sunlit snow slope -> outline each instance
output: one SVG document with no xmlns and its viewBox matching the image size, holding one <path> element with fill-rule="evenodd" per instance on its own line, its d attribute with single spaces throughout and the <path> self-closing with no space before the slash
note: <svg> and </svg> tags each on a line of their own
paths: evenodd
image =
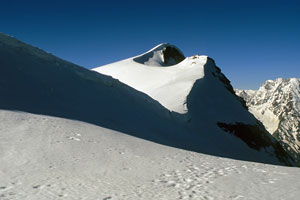
<svg viewBox="0 0 300 200">
<path fill-rule="evenodd" d="M 110 75 L 124 83 L 125 83 L 134 88 L 147 94 L 158 101 L 164 106 L 170 110 L 180 113 L 185 113 L 187 110 L 185 102 L 187 96 L 196 80 L 204 76 L 203 66 L 206 62 L 206 56 L 198 57 L 195 59 L 191 58 L 185 59 L 182 53 L 174 46 L 167 44 L 162 44 L 142 55 L 131 58 L 115 63 L 93 69 L 94 70 L 104 74 Z M 168 65 L 164 64 L 165 58 L 166 60 L 165 52 L 167 48 L 172 49 L 172 53 L 175 53 L 175 56 L 171 56 L 172 64 L 174 65 Z M 173 57 L 180 57 L 175 60 Z M 183 61 L 178 63 L 176 61 Z"/>
</svg>

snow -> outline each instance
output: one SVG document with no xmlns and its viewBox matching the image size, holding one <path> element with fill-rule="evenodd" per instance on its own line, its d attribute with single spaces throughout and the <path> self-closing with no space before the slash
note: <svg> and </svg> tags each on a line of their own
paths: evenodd
<svg viewBox="0 0 300 200">
<path fill-rule="evenodd" d="M 118 65 L 125 70 L 120 70 L 133 78 L 128 80 L 138 81 L 137 87 L 152 89 L 157 87 L 153 94 L 155 98 L 137 90 L 113 78 L 84 68 L 58 58 L 50 54 L 10 37 L 0 34 L 0 92 L 2 96 L 0 100 L 0 109 L 20 111 L 82 121 L 161 144 L 207 154 L 212 155 L 257 162 L 288 165 L 293 164 L 289 158 L 277 148 L 275 142 L 267 132 L 258 124 L 256 119 L 244 108 L 239 98 L 234 95 L 228 80 L 215 65 L 213 60 L 205 56 L 195 56 L 184 59 L 182 53 L 173 46 L 166 44 L 158 46 L 154 49 L 163 54 L 163 66 L 151 66 L 135 62 L 136 58 L 144 57 L 146 62 L 149 58 L 150 52 L 134 58 L 126 60 L 134 65 Z M 247 137 L 241 138 L 236 136 L 236 132 L 231 132 L 220 127 L 218 123 L 230 125 L 242 124 L 243 127 L 247 126 L 252 136 L 251 126 L 260 129 L 260 136 L 252 137 L 255 141 L 248 141 Z M 175 112 L 164 107 L 163 101 L 169 106 L 175 107 Z M 268 146 L 259 146 L 255 149 L 248 145 L 253 144 L 265 144 Z M 70 136 L 76 143 L 81 138 Z M 168 65 L 175 60 L 177 65 Z M 144 74 L 149 76 L 140 77 Z"/>
<path fill-rule="evenodd" d="M 119 131 L 146 139 L 169 145 L 176 146 L 186 132 L 180 127 L 173 122 L 169 112 L 157 102 L 152 99 L 148 96 L 129 87 L 110 77 L 88 70 L 65 61 L 36 48 L 23 43 L 13 38 L 4 36 L 0 34 L 0 91 L 2 95 L 0 99 L 0 109 L 17 110 L 34 113 L 61 117 L 83 121 Z"/>
<path fill-rule="evenodd" d="M 158 64 L 163 62 L 157 58 L 164 59 L 163 50 L 170 44 L 161 44 L 144 54 L 114 63 L 93 69 L 99 73 L 108 75 L 113 77 L 133 88 L 138 90 L 148 95 L 158 102 L 171 112 L 173 118 L 190 132 L 185 136 L 192 134 L 200 139 L 193 138 L 192 140 L 197 142 L 197 146 L 201 149 L 200 152 L 221 156 L 230 155 L 235 158 L 242 159 L 246 157 L 251 160 L 262 160 L 267 161 L 269 156 L 274 154 L 274 150 L 266 148 L 262 151 L 258 152 L 250 150 L 246 143 L 225 132 L 217 125 L 218 123 L 231 124 L 239 123 L 256 126 L 260 126 L 255 118 L 243 106 L 239 98 L 235 96 L 231 86 L 226 82 L 226 78 L 215 65 L 214 61 L 206 56 L 201 56 L 197 55 L 186 58 L 177 64 L 166 66 Z M 149 60 L 156 60 L 155 65 L 149 65 Z M 265 131 L 266 137 L 273 140 L 267 131 Z M 162 55 L 159 57 L 154 55 Z M 207 144 L 213 144 L 212 146 Z"/>
<path fill-rule="evenodd" d="M 197 99 L 196 106 L 202 106 L 202 111 L 197 114 L 200 115 L 203 113 L 203 119 L 208 118 L 209 115 L 212 115 L 208 121 L 212 119 L 214 123 L 218 121 L 234 122 L 237 118 L 231 119 L 228 118 L 235 116 L 228 113 L 236 111 L 240 121 L 244 121 L 251 124 L 256 123 L 254 118 L 249 118 L 249 115 L 242 111 L 242 108 L 234 108 L 233 102 L 237 101 L 224 87 L 215 77 L 212 77 L 212 73 L 215 73 L 215 65 L 209 61 L 207 56 L 201 56 L 197 55 L 185 58 L 183 61 L 177 64 L 166 67 L 158 64 L 152 65 L 136 62 L 135 60 L 145 57 L 150 60 L 149 55 L 156 55 L 157 51 L 161 55 L 161 49 L 166 48 L 167 44 L 163 44 L 157 46 L 144 54 L 131 58 L 107 65 L 98 67 L 93 69 L 99 73 L 109 75 L 134 88 L 148 95 L 157 101 L 169 110 L 181 114 L 185 114 L 188 112 L 187 103 L 187 99 L 191 92 L 192 88 L 196 86 L 196 82 L 201 80 L 204 82 L 200 84 L 201 90 L 198 88 L 196 95 L 201 93 L 201 95 L 192 98 Z M 224 99 L 216 99 L 217 95 L 222 97 Z M 224 103 L 225 99 L 229 103 Z M 215 115 L 217 111 L 219 115 Z M 227 100 L 225 96 L 228 96 Z"/>
<path fill-rule="evenodd" d="M 217 99 L 218 94 L 211 94 L 206 98 L 197 98 L 213 104 L 205 104 L 208 108 L 190 115 L 179 115 L 171 112 L 154 99 L 108 76 L 91 71 L 60 59 L 39 49 L 23 43 L 13 38 L 1 35 L 0 44 L 0 91 L 2 95 L 0 99 L 0 109 L 13 110 L 73 119 L 97 125 L 147 140 L 174 147 L 215 155 L 239 159 L 279 164 L 277 159 L 263 152 L 258 152 L 249 148 L 243 141 L 223 131 L 211 119 L 219 120 L 214 115 L 222 116 L 221 121 L 230 113 L 235 113 L 229 105 L 225 113 L 223 107 L 224 101 L 219 102 L 219 106 L 211 99 Z M 161 67 L 155 67 L 160 71 L 153 72 L 152 77 L 160 76 Z M 231 94 L 227 94 L 230 104 L 233 98 Z M 172 97 L 168 90 L 166 94 L 161 97 Z M 194 104 L 187 101 L 187 105 L 196 106 L 199 101 Z M 244 110 L 243 114 L 249 117 L 248 112 Z M 168 99 L 172 100 L 177 101 L 176 97 Z M 172 70 L 168 67 L 163 67 L 167 70 Z M 204 95 L 209 91 L 203 91 Z M 237 105 L 238 109 L 242 106 Z"/>
<path fill-rule="evenodd" d="M 269 132 L 272 134 L 277 130 L 279 125 L 280 121 L 278 117 L 273 111 L 271 107 L 271 103 L 269 102 L 268 101 L 268 90 L 275 90 L 272 88 L 277 88 L 279 84 L 275 84 L 272 80 L 267 80 L 264 86 L 260 87 L 260 91 L 252 90 L 241 90 L 237 89 L 235 90 L 236 94 L 242 97 L 246 101 L 249 108 L 249 112 L 251 112 L 257 119 L 261 121 L 267 130 Z M 255 96 L 259 97 L 260 99 L 258 103 L 253 101 Z M 282 79 L 278 79 L 278 81 L 282 81 Z"/>
<path fill-rule="evenodd" d="M 23 199 L 37 200 L 58 199 L 154 199 L 289 199 L 293 200 L 299 198 L 300 172 L 299 168 L 283 167 L 235 160 L 211 156 L 161 145 L 87 123 L 48 116 L 1 110 L 0 115 L 1 120 L 0 127 L 1 132 L 0 137 L 0 198 L 4 200 Z M 71 137 L 80 139 L 80 141 L 70 139 Z"/>
<path fill-rule="evenodd" d="M 285 154 L 277 155 L 279 149 L 273 148 L 275 144 L 262 127 L 258 126 L 256 119 L 243 107 L 239 98 L 234 95 L 227 79 L 207 56 L 193 56 L 182 61 L 177 50 L 177 57 L 155 56 L 155 63 L 164 63 L 160 66 L 152 66 L 154 60 L 148 62 L 152 54 L 147 54 L 142 64 L 130 58 L 122 62 L 129 65 L 119 65 L 119 69 L 111 71 L 117 73 L 121 70 L 120 76 L 126 74 L 133 79 L 123 78 L 141 88 L 139 91 L 111 77 L 78 66 L 10 37 L 0 34 L 0 178 L 0 199 L 7 199 L 177 199 L 231 199 L 244 197 L 248 199 L 262 197 L 266 199 L 284 195 L 286 191 L 291 192 L 286 197 L 292 199 L 299 194 L 297 188 L 299 181 L 295 179 L 298 169 L 234 160 L 235 159 L 280 165 L 291 164 Z M 226 131 L 217 125 L 218 121 L 233 126 L 239 123 L 249 124 L 259 128 L 261 132 L 259 143 L 268 141 L 268 145 L 257 149 L 250 148 L 247 142 L 256 142 L 256 140 L 245 141 L 235 135 L 233 131 Z M 294 185 L 283 186 L 292 181 Z M 158 46 L 159 51 L 165 47 Z M 145 72 L 148 76 L 141 77 Z"/>
<path fill-rule="evenodd" d="M 249 108 L 249 111 L 257 117 L 264 125 L 271 134 L 276 138 L 297 162 L 300 163 L 300 153 L 299 149 L 300 145 L 299 137 L 300 131 L 299 123 L 300 117 L 300 79 L 294 78 L 285 79 L 281 78 L 277 78 L 276 80 L 267 80 L 257 91 L 241 90 L 236 90 L 236 93 L 245 99 Z"/>
<path fill-rule="evenodd" d="M 228 91 L 216 76 L 221 76 L 214 72 L 216 66 L 205 56 L 195 56 L 180 62 L 192 64 L 185 66 L 187 70 L 182 72 L 183 77 L 189 79 L 194 76 L 191 72 L 200 73 L 205 72 L 206 76 L 202 78 L 203 82 L 196 81 L 188 97 L 179 97 L 186 100 L 186 108 L 189 107 L 189 112 L 184 114 L 172 112 L 164 107 L 155 99 L 108 76 L 82 68 L 15 39 L 0 34 L 2 38 L 0 42 L 0 90 L 1 94 L 0 103 L 0 109 L 9 110 L 15 110 L 32 113 L 71 119 L 89 123 L 161 144 L 207 154 L 212 155 L 265 163 L 282 164 L 272 151 L 268 152 L 264 149 L 257 151 L 250 148 L 245 142 L 217 126 L 217 122 L 244 122 L 248 123 L 256 120 L 241 105 L 237 98 Z M 172 66 L 168 67 L 155 67 L 156 73 L 149 69 L 149 73 L 153 72 L 152 77 L 166 76 L 168 71 L 173 73 Z M 169 103 L 173 101 L 177 103 L 177 99 L 168 90 L 162 97 L 168 98 Z M 193 81 L 177 78 L 190 85 Z M 75 136 L 70 136 L 73 141 L 78 142 L 79 138 Z M 130 71 L 138 74 L 138 69 Z M 162 69 L 166 69 L 165 73 L 160 73 Z M 205 66 L 200 62 L 206 62 Z M 199 67 L 199 71 L 193 69 Z M 147 65 L 138 64 L 142 67 Z M 173 87 L 171 83 L 167 86 Z"/>
<path fill-rule="evenodd" d="M 168 109 L 180 113 L 187 113 L 186 103 L 186 98 L 190 91 L 196 80 L 204 76 L 203 67 L 207 60 L 207 56 L 196 56 L 188 58 L 177 64 L 166 67 L 162 67 L 163 57 L 161 51 L 170 44 L 163 44 L 155 47 L 149 51 L 142 55 L 131 58 L 115 63 L 93 69 L 94 70 L 103 74 L 109 75 L 138 90 L 145 93 L 160 103 Z"/>
<path fill-rule="evenodd" d="M 271 111 L 270 110 L 265 108 L 265 106 L 252 106 L 254 107 L 250 107 L 249 110 L 255 117 L 263 123 L 267 130 L 269 132 L 272 134 L 277 130 L 279 125 L 280 121 L 276 115 Z"/>
</svg>

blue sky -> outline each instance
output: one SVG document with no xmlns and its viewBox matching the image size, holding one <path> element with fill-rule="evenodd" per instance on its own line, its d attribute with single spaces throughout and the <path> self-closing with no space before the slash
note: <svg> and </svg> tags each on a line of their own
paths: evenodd
<svg viewBox="0 0 300 200">
<path fill-rule="evenodd" d="M 43 49 L 71 62 L 90 68 L 121 60 L 145 52 L 159 43 L 168 42 L 174 44 L 182 50 L 187 57 L 196 54 L 205 54 L 213 58 L 224 73 L 232 82 L 233 86 L 242 89 L 255 89 L 267 79 L 295 77 L 300 79 L 300 2 L 287 0 L 283 1 L 229 1 L 208 0 L 204 1 L 175 1 L 155 1 L 116 1 L 112 0 L 108 1 L 62 1 L 2 0 L 0 7 L 0 32 L 14 36 L 23 41 Z"/>
</svg>

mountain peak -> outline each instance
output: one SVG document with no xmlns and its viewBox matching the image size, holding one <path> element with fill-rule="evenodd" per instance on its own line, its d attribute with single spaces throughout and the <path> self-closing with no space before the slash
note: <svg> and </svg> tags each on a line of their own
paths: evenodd
<svg viewBox="0 0 300 200">
<path fill-rule="evenodd" d="M 153 48 L 147 52 L 141 55 L 134 58 L 133 60 L 138 63 L 147 65 L 152 66 L 170 66 L 175 65 L 179 63 L 185 59 L 185 57 L 181 50 L 179 49 L 175 46 L 171 44 L 167 43 L 162 43 Z"/>
<path fill-rule="evenodd" d="M 177 47 L 169 44 L 160 44 L 144 54 L 114 63 L 93 69 L 98 72 L 112 77 L 149 96 L 163 106 L 169 111 L 169 115 L 174 122 L 180 124 L 190 131 L 192 136 L 197 137 L 192 140 L 197 141 L 195 148 L 201 147 L 209 152 L 207 145 L 209 143 L 214 143 L 217 147 L 218 151 L 212 150 L 220 156 L 234 155 L 238 158 L 246 158 L 252 160 L 262 160 L 267 163 L 273 163 L 273 159 L 285 164 L 290 165 L 292 162 L 282 148 L 264 128 L 262 124 L 255 119 L 248 111 L 243 101 L 235 95 L 230 82 L 216 65 L 213 59 L 206 56 L 195 55 L 184 59 L 183 55 Z M 168 55 L 175 61 L 177 56 L 184 60 L 179 63 L 174 61 L 174 66 L 166 67 L 171 65 L 170 60 L 166 63 Z M 195 144 L 189 142 L 189 147 Z M 210 137 L 211 141 L 205 141 Z M 237 140 L 232 140 L 232 136 Z"/>
</svg>

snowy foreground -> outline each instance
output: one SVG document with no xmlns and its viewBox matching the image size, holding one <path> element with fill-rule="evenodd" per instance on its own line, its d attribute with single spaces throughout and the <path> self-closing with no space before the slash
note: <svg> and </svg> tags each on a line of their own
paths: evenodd
<svg viewBox="0 0 300 200">
<path fill-rule="evenodd" d="M 240 161 L 201 154 L 161 145 L 97 126 L 82 122 L 40 115 L 0 110 L 0 194 L 0 200 L 13 199 L 36 200 L 49 199 L 149 199 L 297 199 L 300 194 L 300 168 L 285 167 Z"/>
</svg>

